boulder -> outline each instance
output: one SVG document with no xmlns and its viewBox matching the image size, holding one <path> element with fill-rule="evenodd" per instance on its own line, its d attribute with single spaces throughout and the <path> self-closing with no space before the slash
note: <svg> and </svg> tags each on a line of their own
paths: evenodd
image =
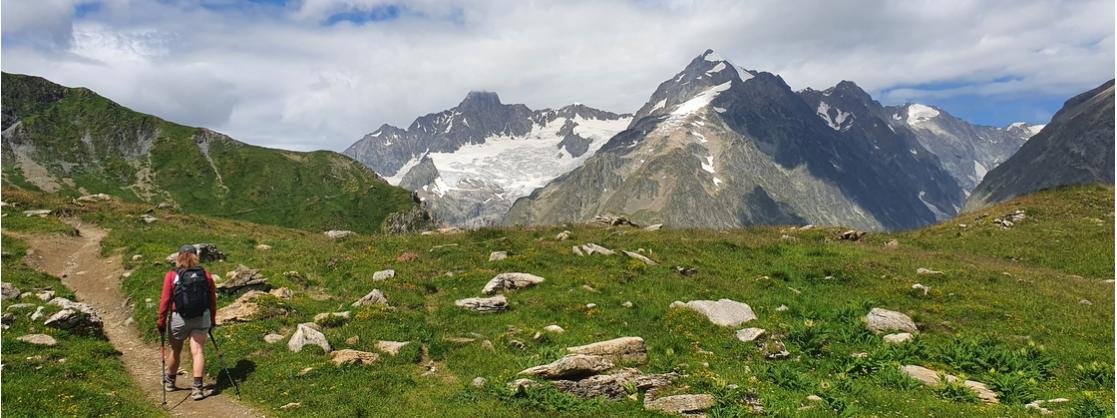
<svg viewBox="0 0 1117 418">
<path fill-rule="evenodd" d="M 745 328 L 737 331 L 736 334 L 737 339 L 743 342 L 750 342 L 754 341 L 764 335 L 766 331 L 761 328 Z"/>
<path fill-rule="evenodd" d="M 333 240 L 337 240 L 347 238 L 351 236 L 355 236 L 356 234 L 355 232 L 347 230 L 330 230 L 323 233 L 328 237 L 326 238 Z"/>
<path fill-rule="evenodd" d="M 103 330 L 103 322 L 101 318 L 90 309 L 88 311 L 72 308 L 65 308 L 50 316 L 44 323 L 45 326 L 53 328 L 66 330 L 72 333 L 104 337 Z"/>
<path fill-rule="evenodd" d="M 19 341 L 25 342 L 30 344 L 46 346 L 54 346 L 58 343 L 52 336 L 44 334 L 30 334 L 18 337 Z"/>
<path fill-rule="evenodd" d="M 902 365 L 901 371 L 913 379 L 928 386 L 938 386 L 944 379 L 948 382 L 953 383 L 958 383 L 961 379 L 955 376 L 947 374 L 942 374 L 930 369 L 924 367 L 913 365 Z M 982 401 L 986 403 L 1000 403 L 997 395 L 984 384 L 980 382 L 969 380 L 964 380 L 961 383 L 974 392 L 977 397 Z"/>
<path fill-rule="evenodd" d="M 336 366 L 349 365 L 368 365 L 377 362 L 379 359 L 379 354 L 351 349 L 342 349 L 330 353 L 331 360 Z"/>
<path fill-rule="evenodd" d="M 518 373 L 522 375 L 531 375 L 540 377 L 548 380 L 579 378 L 594 375 L 612 368 L 614 364 L 604 357 L 595 355 L 575 354 L 571 354 L 563 357 L 551 363 L 532 367 Z"/>
<path fill-rule="evenodd" d="M 7 282 L 0 282 L 0 297 L 4 300 L 18 298 L 22 292 L 12 284 Z"/>
<path fill-rule="evenodd" d="M 277 343 L 281 341 L 285 338 L 283 335 L 275 333 L 270 333 L 263 337 L 264 341 L 269 344 L 273 344 Z"/>
<path fill-rule="evenodd" d="M 546 280 L 542 277 L 526 273 L 509 272 L 507 273 L 501 273 L 492 278 L 482 289 L 482 293 L 490 295 L 504 290 L 512 290 L 529 287 L 541 283 Z"/>
<path fill-rule="evenodd" d="M 373 289 L 373 290 L 355 302 L 350 305 L 353 307 L 357 307 L 371 305 L 387 305 L 388 301 L 383 293 L 378 289 Z"/>
<path fill-rule="evenodd" d="M 344 311 L 342 312 L 324 312 L 316 314 L 313 319 L 316 324 L 324 326 L 330 326 L 333 324 L 341 324 L 349 321 L 350 317 L 350 311 Z"/>
<path fill-rule="evenodd" d="M 890 334 L 883 336 L 883 341 L 888 344 L 900 344 L 911 341 L 915 337 L 910 333 L 905 332 L 903 333 L 898 333 Z"/>
<path fill-rule="evenodd" d="M 318 325 L 314 323 L 303 323 L 298 325 L 296 330 L 288 342 L 288 347 L 290 351 L 299 352 L 307 345 L 312 345 L 319 346 L 324 352 L 328 353 L 332 351 L 331 347 L 325 336 L 318 329 Z"/>
<path fill-rule="evenodd" d="M 375 272 L 372 277 L 372 281 L 382 281 L 390 279 L 395 277 L 395 270 L 391 269 L 386 269 L 388 270 L 383 270 Z"/>
<path fill-rule="evenodd" d="M 879 308 L 874 308 L 866 315 L 865 319 L 868 329 L 876 333 L 881 333 L 891 331 L 897 331 L 913 333 L 918 331 L 918 329 L 910 317 L 902 313 Z"/>
<path fill-rule="evenodd" d="M 252 269 L 242 265 L 238 265 L 237 269 L 226 274 L 227 279 L 216 286 L 217 291 L 226 294 L 235 294 L 241 292 L 254 290 L 259 291 L 267 291 L 271 289 L 268 279 L 262 276 L 259 269 Z"/>
<path fill-rule="evenodd" d="M 646 410 L 659 412 L 676 415 L 687 415 L 701 412 L 711 408 L 716 404 L 716 400 L 713 395 L 705 394 L 685 394 L 681 395 L 666 396 L 649 400 L 645 399 L 644 406 Z"/>
<path fill-rule="evenodd" d="M 576 245 L 572 247 L 572 252 L 577 255 L 581 257 L 581 256 L 585 256 L 585 254 L 582 250 L 580 246 Z"/>
<path fill-rule="evenodd" d="M 491 262 L 496 261 L 500 261 L 505 259 L 508 257 L 508 253 L 505 251 L 495 251 L 490 253 L 489 260 Z"/>
<path fill-rule="evenodd" d="M 411 342 L 387 341 L 378 341 L 376 344 L 376 349 L 389 355 L 394 356 L 398 355 L 402 348 L 408 345 Z"/>
<path fill-rule="evenodd" d="M 503 311 L 507 309 L 507 299 L 502 295 L 497 295 L 497 296 L 486 298 L 466 298 L 455 301 L 455 305 L 462 308 L 483 313 L 493 313 Z"/>
<path fill-rule="evenodd" d="M 675 373 L 645 375 L 635 368 L 624 368 L 613 373 L 602 375 L 591 376 L 577 381 L 569 380 L 559 380 L 554 382 L 555 387 L 560 391 L 573 394 L 588 399 L 602 397 L 614 400 L 621 400 L 630 395 L 628 391 L 630 387 L 640 391 L 652 390 L 667 386 L 680 376 Z"/>
<path fill-rule="evenodd" d="M 916 274 L 919 275 L 942 275 L 945 274 L 941 271 L 934 270 L 926 268 L 921 267 L 917 269 Z"/>
<path fill-rule="evenodd" d="M 214 318 L 218 324 L 224 324 L 236 322 L 247 322 L 256 319 L 261 307 L 254 301 L 258 298 L 269 294 L 256 290 L 250 290 L 239 297 L 232 303 L 218 310 Z"/>
<path fill-rule="evenodd" d="M 657 265 L 657 262 L 643 255 L 636 252 L 628 251 L 623 251 L 623 253 L 629 257 L 637 260 L 642 262 L 647 265 L 652 266 Z"/>
<path fill-rule="evenodd" d="M 735 327 L 757 318 L 750 306 L 746 304 L 728 299 L 721 299 L 717 301 L 705 300 L 696 300 L 687 302 L 675 301 L 668 307 L 673 308 L 687 308 L 698 312 L 706 316 L 712 323 L 722 326 L 731 326 Z"/>
<path fill-rule="evenodd" d="M 573 354 L 594 355 L 601 356 L 615 362 L 626 362 L 645 363 L 647 360 L 647 352 L 644 340 L 640 337 L 622 337 L 580 346 L 568 347 L 567 351 Z"/>
<path fill-rule="evenodd" d="M 286 287 L 280 287 L 282 288 L 273 289 L 268 293 L 280 299 L 289 300 L 293 298 L 294 292 L 290 289 Z"/>
</svg>

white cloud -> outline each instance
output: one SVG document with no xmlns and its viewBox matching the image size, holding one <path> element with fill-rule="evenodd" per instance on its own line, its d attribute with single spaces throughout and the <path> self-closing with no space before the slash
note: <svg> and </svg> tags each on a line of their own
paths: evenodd
<svg viewBox="0 0 1117 418">
<path fill-rule="evenodd" d="M 743 66 L 781 74 L 793 88 L 824 88 L 848 78 L 888 101 L 968 95 L 998 98 L 1043 94 L 1068 97 L 1113 77 L 1113 1 L 993 1 L 818 1 L 813 3 L 772 1 L 576 1 L 562 2 L 458 1 L 308 0 L 286 7 L 238 9 L 236 3 L 209 9 L 191 1 L 177 3 L 113 0 L 75 21 L 72 2 L 4 2 L 3 70 L 40 75 L 64 84 L 87 86 L 127 106 L 180 122 L 210 127 L 251 143 L 297 149 L 341 149 L 385 122 L 405 127 L 417 116 L 454 106 L 470 89 L 499 91 L 503 100 L 541 108 L 579 102 L 617 112 L 634 112 L 655 88 L 707 47 Z M 378 22 L 323 24 L 333 13 L 370 10 L 400 4 L 398 18 Z M 948 90 L 919 88 L 931 84 L 951 85 Z"/>
</svg>

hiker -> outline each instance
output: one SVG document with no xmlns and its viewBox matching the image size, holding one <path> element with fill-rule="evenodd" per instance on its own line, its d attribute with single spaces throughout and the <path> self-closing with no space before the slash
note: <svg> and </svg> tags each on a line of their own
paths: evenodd
<svg viewBox="0 0 1117 418">
<path fill-rule="evenodd" d="M 167 319 L 170 315 L 170 330 L 172 353 L 169 358 L 164 358 L 167 364 L 163 379 L 164 391 L 176 391 L 175 381 L 185 340 L 189 339 L 193 368 L 193 382 L 191 396 L 194 400 L 200 400 L 209 395 L 203 389 L 203 381 L 205 366 L 204 347 L 209 329 L 217 325 L 213 319 L 217 309 L 217 298 L 214 281 L 210 273 L 199 265 L 198 250 L 192 245 L 183 245 L 177 255 L 175 269 L 165 275 L 157 325 L 160 333 L 167 333 Z"/>
</svg>

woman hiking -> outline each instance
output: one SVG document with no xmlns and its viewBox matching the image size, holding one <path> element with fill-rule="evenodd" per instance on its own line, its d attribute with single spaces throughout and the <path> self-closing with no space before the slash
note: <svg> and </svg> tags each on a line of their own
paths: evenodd
<svg viewBox="0 0 1117 418">
<path fill-rule="evenodd" d="M 205 366 L 204 347 L 209 329 L 217 325 L 212 318 L 216 312 L 217 300 L 214 281 L 209 272 L 199 266 L 198 249 L 192 245 L 183 245 L 177 255 L 175 269 L 165 274 L 157 324 L 160 332 L 164 334 L 167 330 L 167 318 L 170 317 L 170 330 L 172 353 L 166 358 L 167 368 L 164 372 L 163 382 L 165 391 L 176 391 L 175 380 L 177 374 L 184 342 L 189 338 L 193 369 L 193 381 L 191 397 L 195 400 L 200 400 L 209 395 L 203 388 L 203 381 Z"/>
</svg>

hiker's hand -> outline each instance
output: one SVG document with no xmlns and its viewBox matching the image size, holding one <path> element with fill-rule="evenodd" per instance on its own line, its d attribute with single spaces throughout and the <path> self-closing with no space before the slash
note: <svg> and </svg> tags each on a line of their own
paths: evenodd
<svg viewBox="0 0 1117 418">
<path fill-rule="evenodd" d="M 157 327 L 160 333 L 161 333 L 165 332 L 166 328 L 165 321 L 163 320 L 158 320 L 157 323 Z"/>
</svg>

